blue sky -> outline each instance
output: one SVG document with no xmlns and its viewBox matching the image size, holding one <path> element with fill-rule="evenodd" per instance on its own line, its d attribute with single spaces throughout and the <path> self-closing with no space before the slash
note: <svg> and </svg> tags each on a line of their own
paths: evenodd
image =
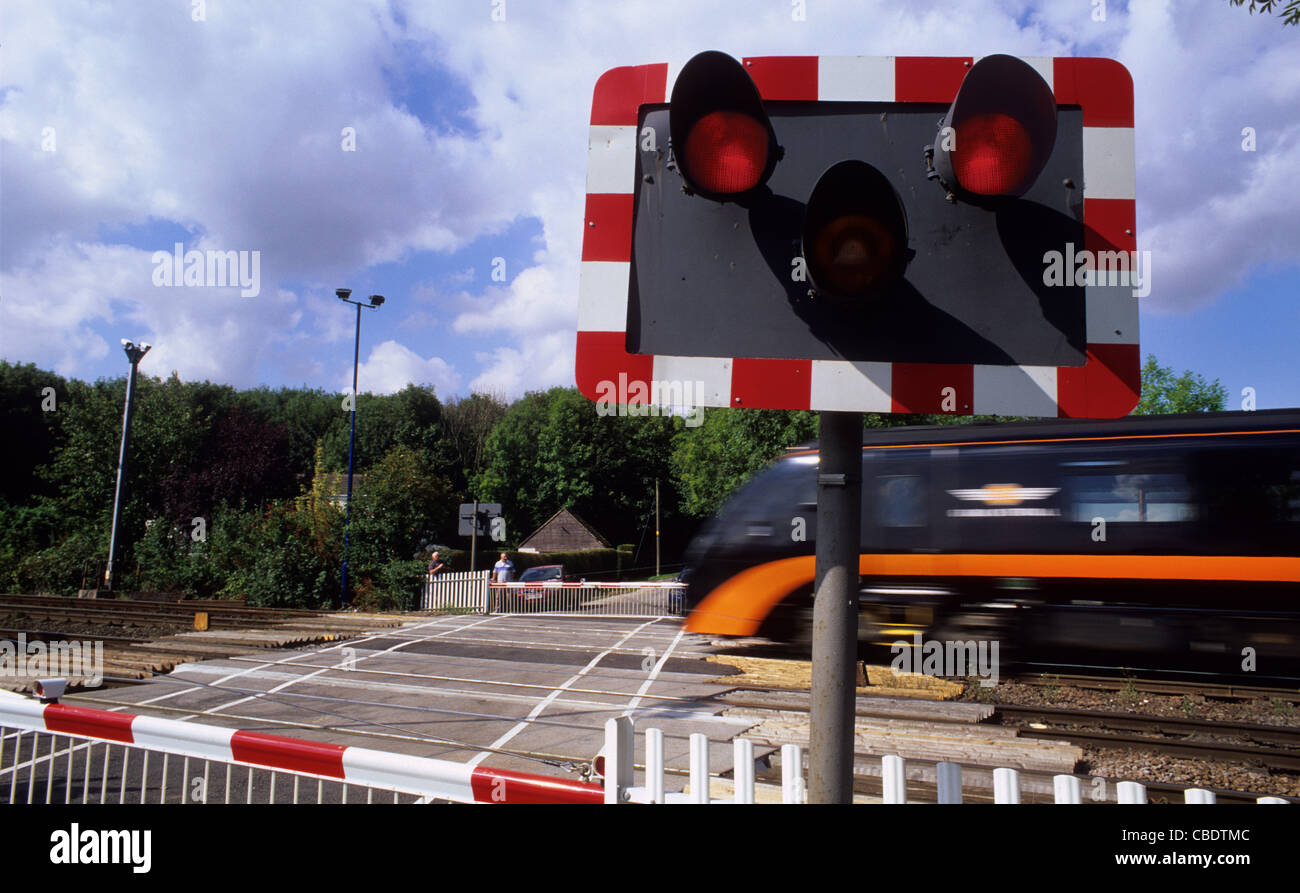
<svg viewBox="0 0 1300 893">
<path fill-rule="evenodd" d="M 1300 406 L 1294 347 L 1299 329 L 1300 227 L 1287 184 L 1300 180 L 1300 30 L 1218 0 L 1129 4 L 1097 1 L 841 2 L 783 0 L 597 3 L 524 1 L 259 3 L 227 1 L 5 3 L 0 61 L 0 356 L 84 379 L 124 374 L 119 338 L 143 339 L 156 345 L 141 370 L 248 386 L 306 385 L 340 392 L 350 387 L 354 311 L 333 298 L 337 287 L 387 296 L 383 309 L 363 316 L 360 389 L 391 393 L 409 382 L 434 385 L 443 398 L 481 390 L 512 398 L 531 390 L 572 383 L 588 117 L 592 86 L 608 67 L 683 59 L 705 48 L 741 55 L 1098 55 L 1120 59 L 1135 80 L 1139 249 L 1152 251 L 1153 290 L 1141 303 L 1142 353 L 1222 381 L 1235 409 L 1243 387 L 1255 387 L 1259 408 Z M 251 298 L 230 287 L 157 288 L 153 255 L 179 241 L 188 249 L 260 252 L 260 292 Z M 1256 131 L 1254 152 L 1241 149 L 1246 126 Z"/>
</svg>

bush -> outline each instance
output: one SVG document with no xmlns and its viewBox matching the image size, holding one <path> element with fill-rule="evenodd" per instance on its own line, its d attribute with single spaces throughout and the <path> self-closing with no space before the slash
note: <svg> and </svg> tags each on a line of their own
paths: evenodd
<svg viewBox="0 0 1300 893">
<path fill-rule="evenodd" d="M 222 597 L 244 596 L 249 605 L 271 607 L 326 607 L 338 599 L 340 568 L 329 551 L 319 549 L 312 512 L 287 501 L 275 504 L 266 512 L 240 514 L 223 532 L 229 538 L 219 544 L 214 542 L 214 552 L 219 551 L 221 570 L 225 572 L 225 583 L 220 593 Z M 332 537 L 324 536 L 323 541 L 328 544 Z"/>
<path fill-rule="evenodd" d="M 393 559 L 380 567 L 377 581 L 367 576 L 354 590 L 352 605 L 359 610 L 373 612 L 408 611 L 416 606 L 427 567 L 426 561 Z"/>
</svg>

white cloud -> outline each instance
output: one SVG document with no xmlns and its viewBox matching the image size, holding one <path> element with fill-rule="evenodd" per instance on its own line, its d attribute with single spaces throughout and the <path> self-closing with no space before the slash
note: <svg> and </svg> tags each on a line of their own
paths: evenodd
<svg viewBox="0 0 1300 893">
<path fill-rule="evenodd" d="M 555 332 L 521 342 L 519 348 L 501 347 L 487 353 L 476 355 L 475 359 L 487 367 L 482 373 L 469 382 L 468 392 L 502 394 L 516 397 L 530 391 L 544 390 L 559 385 L 571 385 L 573 378 L 574 334 Z"/>
<path fill-rule="evenodd" d="M 425 358 L 396 341 L 387 340 L 374 347 L 366 359 L 358 366 L 358 390 L 363 393 L 391 394 L 401 390 L 409 384 L 432 385 L 437 395 L 443 398 L 459 391 L 460 378 L 446 361 L 436 356 Z M 340 392 L 350 392 L 352 385 L 351 368 L 341 380 Z"/>
<path fill-rule="evenodd" d="M 529 267 L 473 296 L 442 291 L 470 287 L 475 268 L 423 278 L 410 299 L 429 315 L 407 316 L 416 330 L 445 317 L 482 367 L 462 377 L 513 395 L 532 388 L 571 384 L 590 94 L 599 74 L 614 66 L 684 59 L 707 47 L 736 54 L 1114 55 L 1132 70 L 1137 90 L 1138 247 L 1153 251 L 1154 288 L 1146 306 L 1179 311 L 1207 304 L 1261 265 L 1297 263 L 1300 240 L 1287 186 L 1300 172 L 1300 68 L 1294 65 L 1295 30 L 1218 1 L 1109 3 L 1106 22 L 1092 21 L 1093 3 L 957 0 L 934 8 L 902 1 L 808 3 L 806 22 L 793 22 L 784 2 L 508 3 L 505 23 L 493 22 L 488 3 L 344 2 L 306 6 L 208 0 L 206 22 L 191 22 L 188 7 L 67 2 L 7 4 L 0 124 L 0 172 L 5 184 L 0 222 L 0 348 L 5 356 L 48 362 L 67 375 L 82 371 L 117 345 L 100 332 L 109 324 L 158 341 L 151 362 L 184 375 L 251 385 L 273 367 L 326 383 L 339 377 L 344 358 L 319 359 L 352 338 L 353 321 L 323 285 L 382 262 L 402 262 L 423 251 L 447 252 L 488 237 L 483 265 L 497 253 L 490 241 L 521 218 L 536 218 L 542 234 Z M 105 244 L 104 230 L 160 222 L 187 227 L 212 248 L 261 251 L 263 294 L 255 300 L 140 284 L 150 251 Z M 460 384 L 450 348 L 427 359 L 408 330 L 370 351 L 362 388 L 396 390 L 409 381 L 432 380 L 445 396 Z M 468 89 L 471 129 L 429 128 L 406 107 L 394 84 L 405 78 L 444 78 L 434 93 Z M 1258 152 L 1241 152 L 1241 129 L 1257 128 Z M 356 152 L 342 151 L 344 127 L 355 128 Z M 57 151 L 42 151 L 44 128 L 54 128 Z"/>
</svg>

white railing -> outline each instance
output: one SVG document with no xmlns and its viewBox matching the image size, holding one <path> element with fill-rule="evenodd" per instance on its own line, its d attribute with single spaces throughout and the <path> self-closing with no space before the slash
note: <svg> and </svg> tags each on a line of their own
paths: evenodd
<svg viewBox="0 0 1300 893">
<path fill-rule="evenodd" d="M 487 609 L 487 587 L 490 575 L 490 570 L 476 571 L 446 572 L 426 577 L 420 609 L 427 611 L 461 610 L 482 613 Z"/>
<path fill-rule="evenodd" d="M 777 802 L 789 804 L 806 802 L 806 784 L 804 779 L 803 748 L 792 744 L 783 745 L 780 752 L 781 786 L 756 784 L 754 742 L 738 738 L 733 741 L 732 780 L 711 778 L 706 735 L 693 733 L 689 742 L 689 785 L 684 793 L 665 792 L 663 734 L 660 729 L 648 729 L 645 734 L 643 784 L 635 785 L 633 722 L 628 716 L 608 720 L 605 727 L 604 768 L 604 803 L 740 803 Z M 901 804 L 908 802 L 905 760 L 895 755 L 881 757 L 882 803 Z M 946 804 L 963 803 L 962 766 L 954 762 L 936 763 L 937 803 Z M 993 770 L 994 803 L 1003 804 L 1021 803 L 1021 778 L 1018 770 L 1002 768 Z M 1082 804 L 1084 781 L 1091 787 L 1093 780 L 1070 775 L 1057 775 L 1053 777 L 1054 802 L 1060 804 Z M 1148 802 L 1145 785 L 1124 781 L 1115 784 L 1117 803 L 1139 804 Z M 1184 790 L 1186 804 L 1215 804 L 1215 792 L 1196 788 Z M 1291 802 L 1281 797 L 1264 796 L 1256 798 L 1260 804 L 1284 804 Z M 729 787 L 726 797 L 713 796 L 715 787 Z"/>
<path fill-rule="evenodd" d="M 670 582 L 605 583 L 601 582 L 563 583 L 555 581 L 533 583 L 493 583 L 488 586 L 492 613 L 549 613 L 628 617 L 658 617 L 684 614 L 685 587 L 681 584 Z"/>
<path fill-rule="evenodd" d="M 657 617 L 683 614 L 685 586 L 671 582 L 608 583 L 600 582 L 563 583 L 559 581 L 497 583 L 489 582 L 490 572 L 484 571 L 445 573 L 426 578 L 420 609 L 427 611 L 457 610 L 501 614 L 544 613 L 579 614 L 596 616 Z"/>
</svg>

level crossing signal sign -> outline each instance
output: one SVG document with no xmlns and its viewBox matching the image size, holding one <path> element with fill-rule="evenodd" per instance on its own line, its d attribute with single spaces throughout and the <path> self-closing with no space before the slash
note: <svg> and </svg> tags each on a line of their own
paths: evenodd
<svg viewBox="0 0 1300 893">
<path fill-rule="evenodd" d="M 688 393 L 701 406 L 1113 418 L 1128 413 L 1139 397 L 1138 297 L 1149 284 L 1150 270 L 1136 252 L 1132 80 L 1119 62 L 1097 58 L 939 57 L 734 57 L 705 51 L 678 67 L 664 64 L 614 68 L 598 79 L 592 104 L 577 347 L 577 386 L 593 400 L 615 393 L 654 403 L 658 395 Z"/>
<path fill-rule="evenodd" d="M 502 516 L 502 504 L 490 503 L 465 503 L 459 505 L 458 522 L 458 532 L 460 536 L 468 537 L 473 536 L 488 536 L 491 530 L 491 526 L 494 520 Z"/>
</svg>

